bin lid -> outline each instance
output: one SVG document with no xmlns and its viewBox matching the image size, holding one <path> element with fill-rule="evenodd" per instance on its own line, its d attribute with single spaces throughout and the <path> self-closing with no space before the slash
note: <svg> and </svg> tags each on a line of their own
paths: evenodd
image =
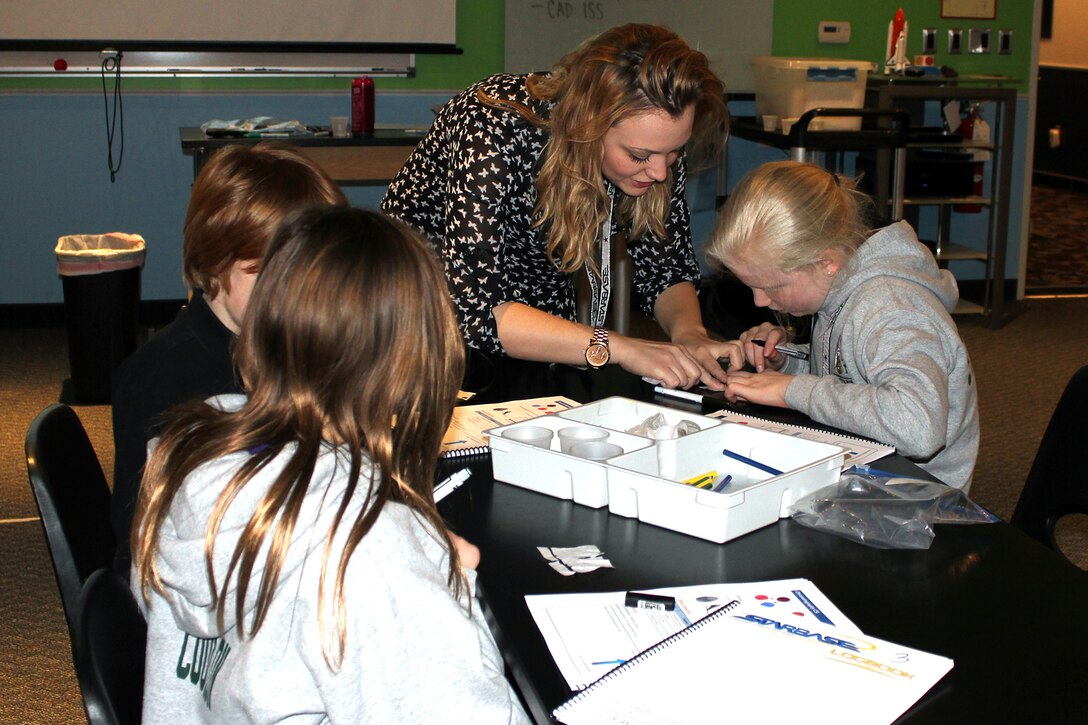
<svg viewBox="0 0 1088 725">
<path fill-rule="evenodd" d="M 55 249 L 58 266 L 58 273 L 65 276 L 75 276 L 119 270 L 142 266 L 146 255 L 146 243 L 142 236 L 135 234 L 114 232 L 106 234 L 90 234 L 66 235 L 59 237 Z"/>
<path fill-rule="evenodd" d="M 757 66 L 761 65 L 781 69 L 789 69 L 834 68 L 839 69 L 844 68 L 871 71 L 875 70 L 876 66 L 872 61 L 832 58 L 812 57 L 754 56 L 751 61 Z"/>
</svg>

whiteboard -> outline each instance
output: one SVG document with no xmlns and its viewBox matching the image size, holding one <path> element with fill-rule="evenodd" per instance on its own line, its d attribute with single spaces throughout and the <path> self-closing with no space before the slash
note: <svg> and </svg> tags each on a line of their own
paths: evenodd
<svg viewBox="0 0 1088 725">
<path fill-rule="evenodd" d="M 724 81 L 728 92 L 754 91 L 751 56 L 772 54 L 773 3 L 768 0 L 506 0 L 506 71 L 519 73 L 547 70 L 564 54 L 586 39 L 611 27 L 629 22 L 640 22 L 664 25 L 681 35 L 691 45 L 706 54 L 712 67 Z"/>
<path fill-rule="evenodd" d="M 302 68 L 314 70 L 392 68 L 391 74 L 404 74 L 418 52 L 443 53 L 456 52 L 456 0 L 275 0 L 184 0 L 0 0 L 0 68 L 10 72 L 51 72 L 54 61 L 65 59 L 71 72 L 98 71 L 98 51 L 109 48 L 123 52 L 122 72 L 152 71 L 163 68 L 184 73 L 205 68 L 221 72 L 276 72 Z"/>
</svg>

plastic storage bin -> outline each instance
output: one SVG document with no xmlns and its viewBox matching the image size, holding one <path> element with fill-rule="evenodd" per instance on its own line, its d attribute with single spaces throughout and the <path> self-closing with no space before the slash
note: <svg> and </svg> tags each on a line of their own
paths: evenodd
<svg viewBox="0 0 1088 725">
<path fill-rule="evenodd" d="M 586 424 L 581 422 L 552 415 L 546 415 L 486 431 L 491 451 L 494 479 L 594 508 L 601 508 L 608 505 L 608 479 L 606 469 L 607 462 L 592 461 L 560 452 L 558 429 Z M 505 431 L 526 426 L 546 427 L 553 431 L 550 447 L 544 448 L 502 436 Z M 650 439 L 610 430 L 607 442 L 618 445 L 627 453 L 653 445 Z"/>
<path fill-rule="evenodd" d="M 649 418 L 660 413 L 668 425 L 675 426 L 681 421 L 692 421 L 702 430 L 722 424 L 720 420 L 697 414 L 616 396 L 558 412 L 558 417 L 582 422 L 616 431 L 628 432 Z"/>
<path fill-rule="evenodd" d="M 730 423 L 619 456 L 609 461 L 608 482 L 608 503 L 610 512 L 718 543 L 722 543 L 772 523 L 785 516 L 794 501 L 839 479 L 845 451 L 840 447 Z M 719 480 L 726 475 L 732 475 L 732 482 L 720 493 L 680 483 L 709 471 L 716 471 Z M 724 448 L 782 471 L 778 476 L 723 455 Z"/>
<path fill-rule="evenodd" d="M 757 56 L 753 58 L 757 116 L 772 115 L 784 119 L 794 120 L 808 110 L 815 108 L 863 108 L 868 73 L 874 69 L 874 63 L 862 61 L 821 58 L 795 58 L 771 56 Z M 860 130 L 861 118 L 819 118 L 820 127 L 812 126 L 812 130 Z"/>
</svg>

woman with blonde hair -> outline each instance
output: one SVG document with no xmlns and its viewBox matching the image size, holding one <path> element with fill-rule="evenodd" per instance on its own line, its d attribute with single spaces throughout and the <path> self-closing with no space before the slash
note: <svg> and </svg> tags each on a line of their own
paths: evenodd
<svg viewBox="0 0 1088 725">
<path fill-rule="evenodd" d="M 499 74 L 475 84 L 450 101 L 389 188 L 382 209 L 420 230 L 436 246 L 468 345 L 477 350 L 531 360 L 600 366 L 609 362 L 671 386 L 688 386 L 700 380 L 717 389 L 724 374 L 715 359 L 732 349 L 707 337 L 695 293 L 699 272 L 692 245 L 685 194 L 688 148 L 703 158 L 721 146 L 727 120 L 723 84 L 710 69 L 706 57 L 669 30 L 653 25 L 630 24 L 608 30 L 566 55 L 550 72 L 525 75 Z M 623 229 L 634 268 L 633 293 L 643 310 L 657 319 L 671 342 L 653 342 L 621 335 L 604 328 L 612 289 L 610 241 Z M 575 322 L 575 275 L 587 275 L 590 292 L 589 325 Z"/>
<path fill-rule="evenodd" d="M 441 274 L 426 243 L 406 227 L 375 212 L 338 208 L 309 211 L 286 223 L 269 248 L 246 312 L 235 355 L 247 395 L 220 396 L 176 410 L 149 458 L 133 528 L 133 590 L 144 605 L 148 626 L 144 721 L 278 722 L 295 717 L 334 722 L 525 722 L 525 715 L 504 677 L 502 660 L 472 596 L 478 550 L 449 533 L 435 507 L 432 488 L 439 444 L 449 420 L 463 369 L 463 349 Z"/>
</svg>

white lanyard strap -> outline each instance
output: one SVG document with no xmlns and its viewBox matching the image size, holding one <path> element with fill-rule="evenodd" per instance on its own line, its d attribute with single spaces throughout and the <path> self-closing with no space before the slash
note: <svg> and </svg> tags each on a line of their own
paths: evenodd
<svg viewBox="0 0 1088 725">
<path fill-rule="evenodd" d="M 604 327 L 610 299 L 611 275 L 611 237 L 614 203 L 613 192 L 609 188 L 609 212 L 602 228 L 600 248 L 601 247 L 600 277 L 594 274 L 589 263 L 585 265 L 591 293 L 590 312 L 590 326 L 597 327 Z"/>
</svg>

